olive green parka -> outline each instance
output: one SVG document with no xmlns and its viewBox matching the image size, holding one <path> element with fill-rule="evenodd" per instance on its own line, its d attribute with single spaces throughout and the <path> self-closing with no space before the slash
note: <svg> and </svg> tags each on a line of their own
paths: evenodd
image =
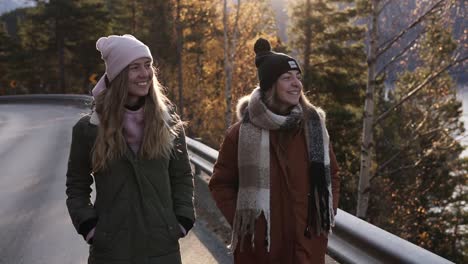
<svg viewBox="0 0 468 264">
<path fill-rule="evenodd" d="M 80 119 L 73 128 L 72 138 L 66 182 L 67 205 L 73 224 L 78 232 L 85 236 L 83 230 L 89 230 L 88 223 L 96 223 L 93 241 L 90 247 L 89 263 L 117 263 L 121 264 L 140 263 L 181 263 L 178 239 L 183 235 L 177 217 L 189 219 L 194 223 L 195 218 L 193 200 L 193 177 L 186 148 L 185 135 L 183 129 L 174 140 L 174 148 L 169 159 L 162 158 L 153 160 L 143 159 L 134 154 L 129 147 L 121 158 L 109 162 L 106 168 L 91 175 L 91 153 L 96 138 L 98 125 L 91 116 L 87 115 Z M 90 201 L 91 187 L 94 175 L 96 195 L 94 204 Z"/>
</svg>

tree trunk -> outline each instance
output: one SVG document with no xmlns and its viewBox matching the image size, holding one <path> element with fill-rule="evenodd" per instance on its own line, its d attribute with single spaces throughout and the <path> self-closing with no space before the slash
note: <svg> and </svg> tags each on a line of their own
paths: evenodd
<svg viewBox="0 0 468 264">
<path fill-rule="evenodd" d="M 62 93 L 66 94 L 65 75 L 65 71 L 64 52 L 64 40 L 62 36 L 59 42 L 58 50 L 59 54 L 59 67 L 60 75 L 59 74 L 60 81 L 59 79 L 60 86 L 59 86 Z"/>
<path fill-rule="evenodd" d="M 311 45 L 312 31 L 312 27 L 310 21 L 307 22 L 309 23 L 306 23 L 304 35 L 305 36 L 304 41 L 304 63 L 303 61 L 304 68 L 303 66 L 304 72 L 304 81 L 305 87 L 304 87 L 306 91 L 310 91 L 311 87 L 310 86 L 310 63 Z M 306 3 L 305 11 L 305 15 L 306 19 L 309 19 L 311 15 L 311 0 L 307 0 Z"/>
<path fill-rule="evenodd" d="M 235 59 L 237 43 L 238 33 L 238 24 L 240 12 L 240 8 L 241 2 L 240 0 L 237 1 L 237 8 L 234 26 L 233 27 L 233 33 L 231 41 L 229 39 L 228 32 L 229 30 L 228 19 L 227 0 L 224 0 L 223 16 L 224 38 L 224 60 L 225 82 L 225 99 L 226 103 L 225 120 L 225 130 L 231 125 L 232 115 L 232 86 L 233 70 Z"/>
<path fill-rule="evenodd" d="M 228 17 L 227 4 L 227 0 L 224 0 L 223 3 L 224 4 L 223 11 L 224 45 L 224 60 L 225 82 L 225 99 L 226 103 L 225 120 L 225 128 L 229 127 L 231 119 L 231 96 L 232 74 L 232 66 L 230 58 L 229 42 L 228 35 Z"/>
<path fill-rule="evenodd" d="M 55 21 L 56 39 L 57 50 L 58 64 L 58 85 L 56 89 L 62 93 L 66 93 L 65 83 L 65 79 L 64 46 L 64 39 L 63 32 L 60 19 L 59 17 L 56 17 Z M 57 13 L 56 16 L 60 16 Z"/>
<path fill-rule="evenodd" d="M 131 21 L 132 25 L 131 30 L 132 30 L 132 34 L 135 35 L 136 33 L 137 22 L 136 21 L 137 17 L 136 13 L 137 13 L 136 1 L 134 0 L 132 2 L 131 8 L 132 16 Z"/>
<path fill-rule="evenodd" d="M 176 31 L 177 39 L 176 43 L 177 53 L 177 60 L 178 92 L 179 100 L 178 104 L 180 117 L 183 118 L 184 116 L 184 111 L 183 88 L 183 70 L 182 63 L 183 35 L 180 15 L 181 11 L 180 0 L 177 0 L 176 21 L 175 20 L 176 27 Z"/>
<path fill-rule="evenodd" d="M 356 215 L 360 218 L 366 218 L 369 200 L 370 184 L 370 179 L 372 175 L 373 141 L 374 106 L 374 93 L 376 81 L 375 76 L 376 56 L 378 41 L 378 8 L 379 0 L 372 0 L 372 7 L 369 37 L 370 39 L 367 59 L 368 67 L 368 73 L 366 89 L 365 103 L 363 127 L 363 131 L 361 151 L 361 160 L 358 191 L 357 211 Z"/>
</svg>

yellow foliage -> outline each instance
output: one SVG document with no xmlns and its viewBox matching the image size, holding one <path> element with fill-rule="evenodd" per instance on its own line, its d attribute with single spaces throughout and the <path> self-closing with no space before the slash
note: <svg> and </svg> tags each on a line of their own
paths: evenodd
<svg viewBox="0 0 468 264">
<path fill-rule="evenodd" d="M 202 1 L 190 1 L 190 5 L 199 13 L 213 14 L 209 17 L 205 17 L 207 28 L 193 27 L 184 30 L 184 36 L 196 36 L 197 41 L 185 41 L 182 61 L 184 89 L 183 93 L 184 105 L 184 117 L 189 123 L 187 134 L 193 137 L 201 138 L 203 142 L 217 149 L 225 133 L 225 113 L 226 109 L 224 59 L 224 45 L 222 15 L 222 1 L 209 5 Z M 271 39 L 274 46 L 276 31 L 274 24 L 274 16 L 269 9 L 269 1 L 252 1 L 250 2 L 241 2 L 238 24 L 238 36 L 232 60 L 233 66 L 231 99 L 232 122 L 235 117 L 234 111 L 238 98 L 251 92 L 257 83 L 256 70 L 254 62 L 255 55 L 253 50 L 253 46 L 257 38 L 261 36 Z M 230 12 L 229 21 L 228 37 L 232 42 L 234 24 L 236 12 Z M 182 19 L 192 19 L 197 16 L 190 14 L 191 10 L 187 10 Z M 236 10 L 237 6 L 233 3 L 229 10 Z M 179 98 L 176 91 L 174 98 Z M 262 13 L 257 10 L 268 10 Z M 178 86 L 175 82 L 170 85 Z"/>
</svg>

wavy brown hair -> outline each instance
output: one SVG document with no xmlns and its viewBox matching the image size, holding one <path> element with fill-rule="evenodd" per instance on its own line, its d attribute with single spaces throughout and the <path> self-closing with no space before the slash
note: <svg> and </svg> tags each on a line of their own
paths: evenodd
<svg viewBox="0 0 468 264">
<path fill-rule="evenodd" d="M 111 82 L 107 82 L 107 88 L 95 98 L 95 110 L 98 114 L 100 123 L 98 129 L 96 140 L 93 147 L 92 156 L 92 164 L 93 172 L 96 172 L 107 167 L 109 161 L 122 157 L 128 147 L 123 134 L 123 117 L 125 104 L 127 100 L 128 86 L 128 66 L 123 71 L 116 76 Z M 157 69 L 153 69 L 153 73 L 152 84 L 145 99 L 144 106 L 144 115 L 145 123 L 142 144 L 137 155 L 146 159 L 169 158 L 173 147 L 173 140 L 182 128 L 183 124 L 178 115 L 174 113 L 170 113 L 172 106 L 168 98 L 164 95 L 162 86 L 157 79 L 155 73 Z"/>
</svg>

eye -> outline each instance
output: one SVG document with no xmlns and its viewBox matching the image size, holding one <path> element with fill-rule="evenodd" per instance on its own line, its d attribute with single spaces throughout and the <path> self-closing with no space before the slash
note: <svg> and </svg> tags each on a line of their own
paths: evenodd
<svg viewBox="0 0 468 264">
<path fill-rule="evenodd" d="M 302 77 L 303 79 L 302 75 L 297 75 L 296 78 L 301 81 L 302 81 Z"/>
</svg>

